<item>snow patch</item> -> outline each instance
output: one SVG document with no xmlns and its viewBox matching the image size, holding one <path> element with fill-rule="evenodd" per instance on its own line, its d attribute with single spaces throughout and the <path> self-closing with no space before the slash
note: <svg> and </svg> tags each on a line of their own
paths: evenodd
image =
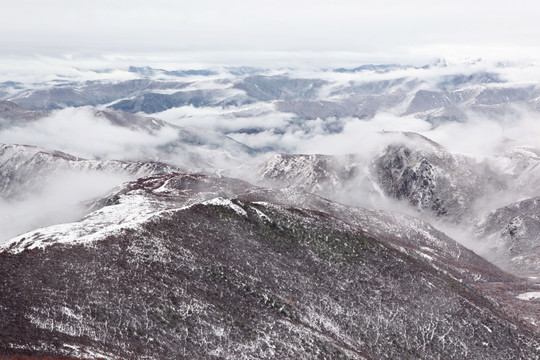
<svg viewBox="0 0 540 360">
<path fill-rule="evenodd" d="M 522 300 L 532 300 L 540 298 L 540 292 L 527 292 L 517 296 L 517 298 L 521 299 Z"/>
<path fill-rule="evenodd" d="M 13 253 L 19 253 L 26 249 L 31 250 L 33 249 L 44 248 L 55 243 L 69 243 L 74 244 L 83 243 L 87 243 L 104 238 L 119 231 L 129 228 L 136 228 L 142 223 L 151 217 L 156 214 L 156 205 L 141 193 L 134 191 L 128 196 L 122 196 L 118 204 L 104 207 L 92 213 L 80 221 L 76 222 L 56 225 L 38 229 L 18 236 L 0 245 L 0 250 L 7 250 Z"/>
<path fill-rule="evenodd" d="M 89 356 L 94 359 L 99 359 L 110 360 L 114 359 L 114 357 L 105 353 L 98 351 L 94 349 L 84 348 L 80 346 L 67 344 L 63 344 L 63 347 L 70 349 L 74 353 L 72 354 L 81 357 L 85 357 Z"/>
<path fill-rule="evenodd" d="M 239 206 L 233 203 L 231 200 L 218 197 L 213 199 L 205 201 L 201 204 L 206 205 L 213 205 L 222 206 L 230 208 L 235 211 L 238 215 L 245 217 L 247 217 L 247 214 L 245 210 Z"/>
<path fill-rule="evenodd" d="M 416 253 L 430 261 L 433 261 L 433 257 L 426 254 L 422 252 L 418 251 L 416 251 Z"/>
<path fill-rule="evenodd" d="M 272 222 L 272 220 L 265 214 L 261 211 L 253 207 L 251 207 L 256 213 L 259 217 L 261 219 L 264 221 L 268 222 Z"/>
</svg>

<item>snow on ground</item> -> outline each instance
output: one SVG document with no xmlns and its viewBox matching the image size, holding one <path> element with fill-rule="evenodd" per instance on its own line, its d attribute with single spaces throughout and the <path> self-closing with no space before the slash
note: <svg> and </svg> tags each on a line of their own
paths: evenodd
<svg viewBox="0 0 540 360">
<path fill-rule="evenodd" d="M 522 300 L 532 300 L 540 298 L 540 292 L 527 292 L 517 296 L 517 298 L 521 299 Z"/>
<path fill-rule="evenodd" d="M 206 193 L 195 193 L 181 199 L 175 196 L 163 197 L 164 194 L 171 195 L 176 195 L 177 190 L 169 188 L 169 180 L 153 191 L 158 197 L 150 195 L 144 190 L 140 189 L 131 190 L 126 193 L 118 195 L 118 199 L 114 204 L 103 207 L 91 213 L 79 221 L 50 226 L 31 231 L 11 239 L 0 245 L 0 251 L 6 250 L 15 253 L 34 249 L 43 248 L 56 243 L 85 244 L 105 238 L 110 235 L 128 229 L 136 229 L 152 217 L 168 212 L 181 210 L 197 204 L 222 206 L 232 209 L 240 216 L 247 217 L 247 212 L 239 205 L 228 199 L 217 197 L 212 192 Z"/>
<path fill-rule="evenodd" d="M 433 261 L 433 257 L 430 256 L 422 252 L 418 251 L 417 252 L 418 254 L 423 257 L 430 261 Z"/>
<path fill-rule="evenodd" d="M 218 197 L 213 199 L 209 200 L 203 202 L 204 205 L 214 205 L 228 207 L 235 211 L 238 215 L 242 216 L 247 217 L 247 215 L 246 211 L 239 206 L 233 203 L 231 200 Z"/>
<path fill-rule="evenodd" d="M 268 222 L 272 222 L 272 220 L 265 214 L 261 211 L 255 208 L 256 207 L 251 207 L 262 220 Z"/>
<path fill-rule="evenodd" d="M 152 203 L 150 199 L 142 194 L 131 193 L 129 196 L 122 196 L 118 204 L 104 207 L 94 212 L 77 222 L 61 224 L 38 229 L 18 236 L 6 242 L 0 246 L 0 251 L 8 249 L 13 253 L 17 253 L 26 249 L 30 250 L 38 248 L 43 248 L 54 243 L 87 243 L 99 239 L 104 238 L 112 233 L 128 228 L 133 228 L 155 214 L 156 210 L 156 206 Z"/>
</svg>

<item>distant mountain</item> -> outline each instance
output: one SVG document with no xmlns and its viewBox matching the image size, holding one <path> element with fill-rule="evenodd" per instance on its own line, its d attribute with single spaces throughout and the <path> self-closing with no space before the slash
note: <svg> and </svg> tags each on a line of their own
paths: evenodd
<svg viewBox="0 0 540 360">
<path fill-rule="evenodd" d="M 5 82 L 0 82 L 0 99 L 7 97 L 12 93 L 16 92 L 22 89 L 24 89 L 24 84 L 16 81 L 3 81 Z"/>
<path fill-rule="evenodd" d="M 477 237 L 482 244 L 491 249 L 498 257 L 494 258 L 504 266 L 518 273 L 536 278 L 540 273 L 540 197 L 525 199 L 492 211 L 486 216 L 479 220 L 475 228 Z"/>
<path fill-rule="evenodd" d="M 0 129 L 14 125 L 21 124 L 47 116 L 49 113 L 46 111 L 35 111 L 27 110 L 12 102 L 8 101 L 0 100 Z"/>
<path fill-rule="evenodd" d="M 179 168 L 159 162 L 143 161 L 131 162 L 112 160 L 103 161 L 82 159 L 63 152 L 31 146 L 0 144 L 0 199 L 9 199 L 27 197 L 37 192 L 46 184 L 48 179 L 63 173 L 70 172 L 85 174 L 90 177 L 95 173 L 110 174 L 124 174 L 135 178 L 163 173 L 170 173 L 174 171 L 179 171 Z"/>
<path fill-rule="evenodd" d="M 182 106 L 225 108 L 241 108 L 256 103 L 264 103 L 274 106 L 277 111 L 294 114 L 299 120 L 355 117 L 362 119 L 371 119 L 381 112 L 388 112 L 403 116 L 413 116 L 422 118 L 436 125 L 449 122 L 464 122 L 473 114 L 499 119 L 512 115 L 519 115 L 519 110 L 540 111 L 540 93 L 535 84 L 509 82 L 499 72 L 481 70 L 437 73 L 435 69 L 441 66 L 452 67 L 446 61 L 440 61 L 435 67 L 415 68 L 397 65 L 365 65 L 351 69 L 345 68 L 299 76 L 292 72 L 273 75 L 269 70 L 248 67 L 226 68 L 218 72 L 206 69 L 170 71 L 148 67 L 129 67 L 128 71 L 141 77 L 141 79 L 117 82 L 111 82 L 63 83 L 45 88 L 37 84 L 35 89 L 24 85 L 18 92 L 8 94 L 4 98 L 30 110 L 50 110 L 70 107 L 106 105 L 110 108 L 135 113 L 141 112 L 151 114 Z M 347 74 L 351 76 L 350 80 L 340 79 Z M 365 72 L 365 78 L 359 77 Z"/>
<path fill-rule="evenodd" d="M 283 75 L 268 76 L 258 75 L 253 75 L 245 78 L 235 84 L 235 88 L 244 90 L 249 97 L 262 101 L 281 100 L 308 99 L 315 98 L 320 87 L 328 83 L 318 79 L 308 79 L 294 78 Z"/>
<path fill-rule="evenodd" d="M 152 134 L 166 127 L 173 127 L 175 126 L 160 119 L 136 115 L 127 112 L 110 110 L 109 109 L 105 110 L 91 109 L 92 114 L 97 118 L 104 118 L 113 125 L 130 129 L 130 130 L 141 131 Z"/>
<path fill-rule="evenodd" d="M 442 90 L 455 90 L 463 86 L 470 85 L 478 85 L 489 84 L 504 83 L 504 81 L 499 74 L 492 72 L 477 72 L 479 73 L 465 74 L 456 74 L 443 76 L 441 80 L 436 86 Z"/>
<path fill-rule="evenodd" d="M 135 73 L 145 77 L 152 77 L 158 75 L 163 75 L 179 77 L 194 76 L 206 76 L 217 75 L 218 73 L 214 71 L 206 69 L 194 70 L 196 69 L 184 70 L 169 70 L 157 69 L 146 66 L 142 67 L 130 66 L 128 69 L 129 72 Z"/>
<path fill-rule="evenodd" d="M 156 81 L 148 79 L 140 79 L 114 83 L 94 83 L 87 85 L 73 86 L 73 85 L 54 87 L 43 89 L 32 89 L 24 90 L 11 96 L 6 99 L 30 110 L 49 110 L 60 109 L 68 107 L 91 106 L 108 103 L 136 95 L 153 91 L 167 89 L 180 89 L 188 85 L 186 83 L 178 82 L 168 82 Z"/>
<path fill-rule="evenodd" d="M 149 148 L 142 143 L 139 150 L 145 152 L 146 159 L 154 161 L 161 161 L 170 162 L 187 169 L 198 171 L 221 169 L 219 162 L 230 162 L 229 166 L 235 162 L 241 162 L 249 158 L 257 152 L 255 150 L 228 137 L 216 131 L 175 126 L 160 119 L 142 116 L 120 111 L 107 109 L 103 110 L 88 107 L 79 110 L 82 118 L 92 118 L 105 120 L 111 126 L 129 129 L 135 133 L 139 132 L 143 135 L 158 136 L 164 131 L 168 131 L 170 140 L 166 141 L 157 141 L 161 144 Z M 15 109 L 20 109 L 21 114 L 34 121 L 34 125 L 49 114 L 42 111 L 26 111 L 14 104 Z M 122 159 L 137 161 L 140 157 L 136 142 L 133 146 L 133 155 L 127 152 Z M 23 128 L 26 124 L 12 118 L 3 123 L 6 128 L 14 126 Z M 76 115 L 72 122 L 79 121 Z M 85 136 L 81 132 L 80 137 Z"/>
<path fill-rule="evenodd" d="M 110 106 L 112 109 L 125 111 L 133 113 L 142 112 L 149 114 L 155 113 L 167 110 L 172 108 L 191 105 L 195 107 L 214 106 L 238 106 L 252 103 L 255 101 L 242 94 L 228 90 L 215 89 L 209 90 L 178 91 L 172 94 L 146 93 L 131 99 L 122 100 Z"/>
<path fill-rule="evenodd" d="M 338 68 L 333 70 L 334 72 L 341 73 L 353 73 L 365 71 L 386 72 L 392 70 L 407 68 L 407 66 L 396 64 L 368 64 L 364 65 L 349 69 L 345 68 Z"/>
<path fill-rule="evenodd" d="M 177 126 L 157 118 L 131 114 L 123 111 L 106 109 L 107 110 L 100 110 L 88 108 L 94 117 L 106 119 L 112 125 L 127 128 L 131 130 L 144 132 L 150 134 L 156 134 L 159 130 L 168 129 L 178 133 L 177 138 L 165 144 L 158 147 L 158 155 L 160 154 L 166 158 L 167 154 L 183 150 L 189 153 L 193 156 L 200 156 L 201 165 L 208 163 L 204 158 L 203 153 L 215 151 L 220 153 L 227 154 L 232 157 L 237 157 L 248 156 L 256 153 L 255 150 L 228 137 L 214 130 L 184 127 Z M 207 154 L 210 158 L 213 155 Z"/>
<path fill-rule="evenodd" d="M 97 210 L 78 223 L 53 226 L 19 236 L 2 246 L 0 268 L 2 272 L 0 301 L 5 311 L 0 312 L 1 354 L 113 358 L 220 357 L 252 356 L 259 358 L 293 357 L 301 359 L 322 358 L 366 359 L 383 357 L 428 359 L 437 358 L 534 358 L 540 356 L 537 334 L 527 325 L 508 315 L 520 307 L 503 301 L 500 293 L 527 286 L 495 268 L 434 230 L 427 234 L 420 222 L 387 213 L 378 217 L 372 212 L 362 219 L 363 210 L 342 207 L 341 216 L 279 203 L 279 199 L 296 200 L 290 192 L 258 188 L 235 179 L 171 174 L 134 181 L 102 201 Z M 440 259 L 448 255 L 463 272 L 479 273 L 477 278 L 454 278 Z M 491 300 L 489 281 L 509 285 L 506 290 L 499 289 L 498 301 Z M 407 246 L 402 242 L 407 231 L 423 234 Z M 301 198 L 332 207 L 333 203 L 304 194 Z M 402 232 L 394 233 L 391 229 L 399 224 Z M 418 240 L 422 247 L 412 245 Z"/>
</svg>

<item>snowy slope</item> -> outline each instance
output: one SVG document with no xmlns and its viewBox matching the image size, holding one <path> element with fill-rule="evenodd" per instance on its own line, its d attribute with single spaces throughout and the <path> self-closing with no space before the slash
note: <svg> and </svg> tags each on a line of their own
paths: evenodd
<svg viewBox="0 0 540 360">
<path fill-rule="evenodd" d="M 500 284 L 520 290 L 520 294 L 538 291 L 495 268 L 423 222 L 402 215 L 347 207 L 294 189 L 282 190 L 259 188 L 239 180 L 198 175 L 167 174 L 130 182 L 95 204 L 96 210 L 79 222 L 36 230 L 11 240 L 1 248 L 2 288 L 8 290 L 0 295 L 2 306 L 0 329 L 7 342 L 0 346 L 0 353 L 20 354 L 27 350 L 42 355 L 83 356 L 93 352 L 112 358 L 142 357 L 152 359 L 166 356 L 260 358 L 292 357 L 302 359 L 337 356 L 347 359 L 377 358 L 383 356 L 429 359 L 444 356 L 459 358 L 488 356 L 494 359 L 539 357 L 537 336 L 531 328 L 508 315 L 520 311 L 519 303 L 532 304 L 510 293 L 517 304 L 501 302 L 508 290 Z M 498 292 L 485 293 L 493 283 L 499 284 Z"/>
<path fill-rule="evenodd" d="M 31 194 L 40 190 L 50 179 L 70 173 L 86 174 L 89 178 L 93 174 L 123 174 L 132 178 L 136 178 L 161 173 L 167 173 L 178 171 L 177 167 L 157 162 L 131 162 L 111 160 L 104 161 L 83 159 L 58 151 L 32 146 L 1 144 L 0 149 L 0 197 L 5 199 L 27 197 Z"/>
</svg>

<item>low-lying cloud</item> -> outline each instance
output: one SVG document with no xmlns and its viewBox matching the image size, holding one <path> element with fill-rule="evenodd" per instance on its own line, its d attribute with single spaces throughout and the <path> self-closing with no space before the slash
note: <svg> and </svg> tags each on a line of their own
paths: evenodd
<svg viewBox="0 0 540 360">
<path fill-rule="evenodd" d="M 20 126 L 11 127 L 0 131 L 0 143 L 13 144 L 33 145 L 63 151 L 79 157 L 95 159 L 105 159 L 136 160 L 142 158 L 149 160 L 147 155 L 155 155 L 154 149 L 159 146 L 175 140 L 179 134 L 174 128 L 164 127 L 154 133 L 149 133 L 113 125 L 104 118 L 95 116 L 92 108 L 82 107 L 84 108 L 69 108 L 56 111 L 49 117 Z"/>
<path fill-rule="evenodd" d="M 27 194 L 22 200 L 11 200 L 0 199 L 0 243 L 27 231 L 54 224 L 76 221 L 87 213 L 88 209 L 84 202 L 102 196 L 116 186 L 131 179 L 125 174 L 119 174 L 92 172 L 63 171 L 42 179 L 44 183 L 39 192 Z"/>
</svg>

